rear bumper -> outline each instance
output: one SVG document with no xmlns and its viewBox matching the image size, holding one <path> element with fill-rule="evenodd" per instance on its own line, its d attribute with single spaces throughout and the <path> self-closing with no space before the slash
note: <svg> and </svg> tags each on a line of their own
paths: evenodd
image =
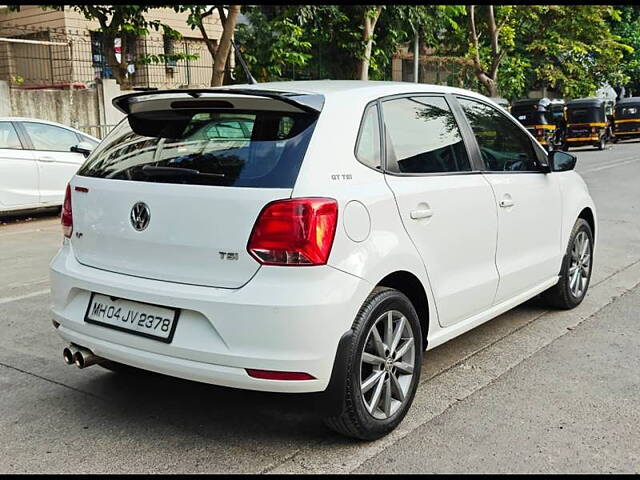
<svg viewBox="0 0 640 480">
<path fill-rule="evenodd" d="M 70 244 L 65 244 L 50 264 L 52 307 L 52 316 L 60 325 L 57 331 L 64 340 L 88 348 L 101 357 L 140 368 L 182 378 L 230 387 L 277 392 L 323 392 L 330 382 L 338 345 L 345 332 L 349 331 L 354 317 L 373 286 L 361 279 L 328 266 L 316 267 L 262 267 L 248 284 L 238 289 L 226 289 L 172 283 L 129 276 L 85 266 L 76 261 Z M 116 297 L 182 309 L 172 342 L 168 344 L 83 321 L 91 291 Z M 256 379 L 247 375 L 246 368 L 310 373 L 315 380 L 289 381 Z"/>
</svg>

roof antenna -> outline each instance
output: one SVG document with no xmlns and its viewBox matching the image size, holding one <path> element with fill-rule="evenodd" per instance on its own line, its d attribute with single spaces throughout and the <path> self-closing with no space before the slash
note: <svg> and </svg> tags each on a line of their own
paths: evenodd
<svg viewBox="0 0 640 480">
<path fill-rule="evenodd" d="M 258 83 L 252 75 L 239 49 L 236 45 L 232 38 L 231 40 L 232 46 L 234 47 L 234 51 L 238 60 L 239 61 L 247 79 L 247 84 L 256 84 Z"/>
</svg>

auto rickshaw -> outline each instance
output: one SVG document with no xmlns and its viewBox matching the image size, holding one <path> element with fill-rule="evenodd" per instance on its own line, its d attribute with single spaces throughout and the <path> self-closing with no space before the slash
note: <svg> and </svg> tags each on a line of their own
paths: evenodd
<svg viewBox="0 0 640 480">
<path fill-rule="evenodd" d="M 620 100 L 615 107 L 613 131 L 614 136 L 613 139 L 614 142 L 627 139 L 640 137 L 640 97 L 628 97 Z"/>
<path fill-rule="evenodd" d="M 613 114 L 614 102 L 611 100 L 600 98 L 585 98 L 570 100 L 566 105 L 566 126 L 565 141 L 563 150 L 567 151 L 572 147 L 591 145 L 600 150 L 604 149 L 607 142 L 612 138 L 611 129 L 611 119 Z"/>
<path fill-rule="evenodd" d="M 548 98 L 527 99 L 523 99 L 513 102 L 511 109 L 511 115 L 517 119 L 539 142 L 542 145 L 548 149 L 549 151 L 553 149 L 553 141 L 556 130 L 556 126 L 552 119 L 551 111 L 549 109 L 551 102 Z"/>
</svg>

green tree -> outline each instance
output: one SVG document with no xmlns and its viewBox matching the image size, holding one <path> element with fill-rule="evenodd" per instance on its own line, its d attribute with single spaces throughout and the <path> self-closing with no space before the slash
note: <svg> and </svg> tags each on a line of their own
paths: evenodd
<svg viewBox="0 0 640 480">
<path fill-rule="evenodd" d="M 238 16 L 240 12 L 240 5 L 231 5 L 227 7 L 223 5 L 180 5 L 173 8 L 178 12 L 188 12 L 187 24 L 193 29 L 197 28 L 200 32 L 211 56 L 213 64 L 210 86 L 219 86 L 223 84 L 226 66 L 228 62 L 232 46 L 231 43 L 235 30 Z M 205 27 L 205 19 L 213 15 L 217 11 L 223 28 L 223 32 L 220 39 L 210 38 Z"/>
<path fill-rule="evenodd" d="M 262 7 L 247 7 L 244 12 L 251 25 L 240 25 L 237 30 L 236 39 L 242 50 L 243 56 L 253 71 L 258 81 L 262 82 L 274 80 L 288 80 L 294 78 L 296 67 L 300 71 L 304 68 L 311 57 L 310 50 L 312 45 L 306 38 L 304 30 L 296 21 L 292 13 L 292 9 L 276 9 L 270 5 Z"/>
<path fill-rule="evenodd" d="M 620 37 L 612 32 L 611 25 L 620 21 L 620 12 L 612 6 L 592 5 L 550 5 L 537 7 L 533 15 L 525 19 L 521 25 L 520 52 L 529 60 L 533 74 L 533 86 L 548 86 L 559 90 L 563 96 L 573 98 L 594 95 L 597 89 L 606 83 L 614 85 L 626 82 L 628 78 L 624 72 L 622 62 L 624 53 L 634 51 L 622 41 Z"/>
<path fill-rule="evenodd" d="M 622 73 L 628 77 L 627 90 L 627 94 L 640 95 L 640 6 L 636 5 L 624 5 L 620 7 L 620 21 L 614 19 L 610 20 L 612 32 L 620 37 L 620 41 L 633 48 L 633 51 L 629 50 L 625 50 L 621 63 Z M 624 85 L 623 81 L 620 85 Z"/>
</svg>

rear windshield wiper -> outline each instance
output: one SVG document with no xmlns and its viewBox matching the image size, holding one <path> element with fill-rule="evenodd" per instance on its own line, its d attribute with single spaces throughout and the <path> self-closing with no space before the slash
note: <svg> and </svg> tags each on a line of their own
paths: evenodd
<svg viewBox="0 0 640 480">
<path fill-rule="evenodd" d="M 225 177 L 225 174 L 221 173 L 208 173 L 200 172 L 199 170 L 179 167 L 167 167 L 144 165 L 141 169 L 142 173 L 148 176 L 181 176 L 185 177 L 196 176 L 221 177 Z"/>
</svg>

